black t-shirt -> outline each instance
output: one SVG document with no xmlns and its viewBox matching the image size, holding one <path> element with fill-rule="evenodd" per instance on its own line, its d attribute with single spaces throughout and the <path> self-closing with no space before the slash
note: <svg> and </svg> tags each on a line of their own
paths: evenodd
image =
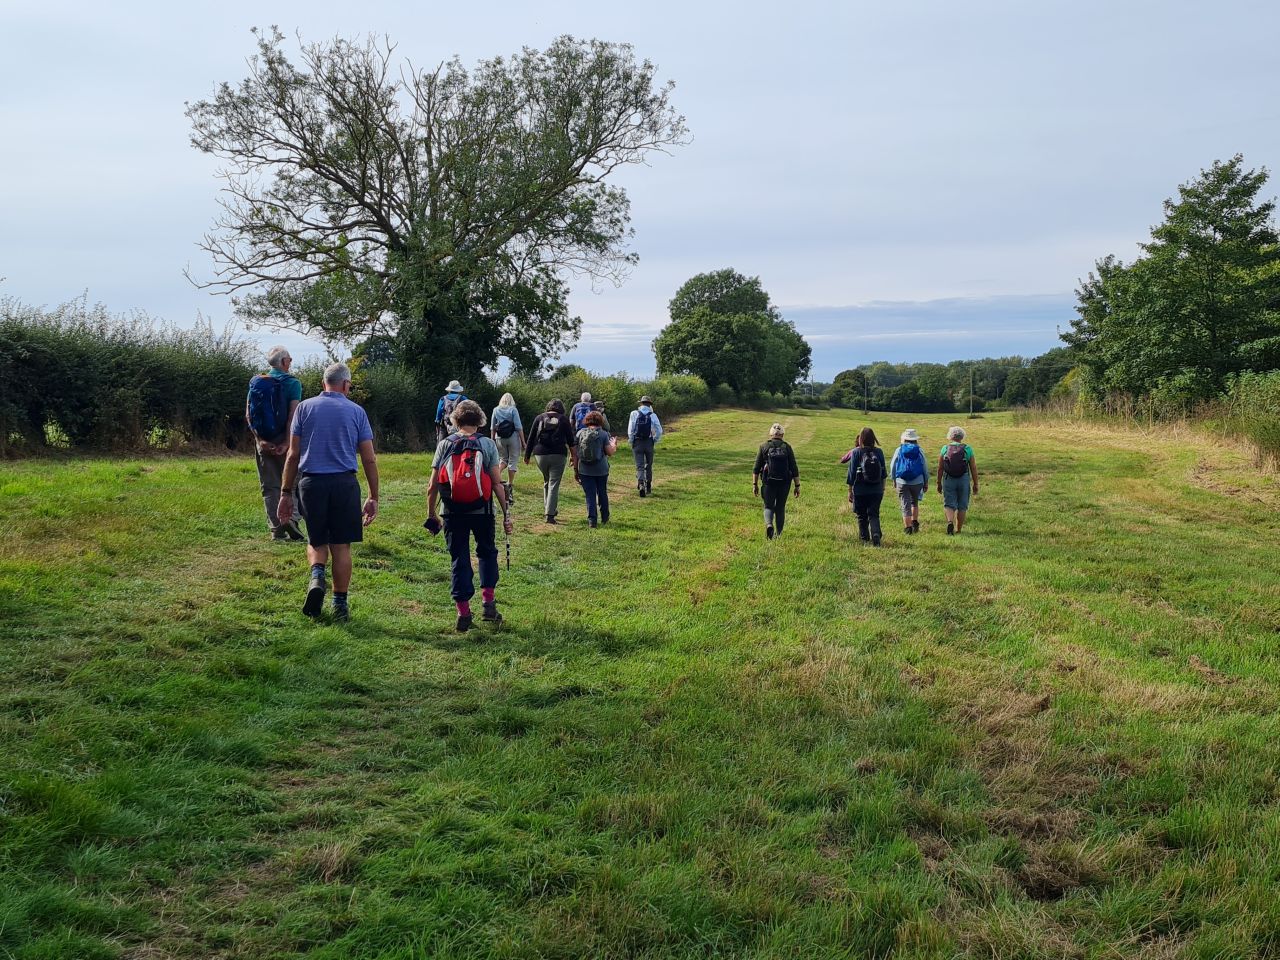
<svg viewBox="0 0 1280 960">
<path fill-rule="evenodd" d="M 530 455 L 567 455 L 574 440 L 570 417 L 566 414 L 545 412 L 535 418 L 528 438 Z"/>
</svg>

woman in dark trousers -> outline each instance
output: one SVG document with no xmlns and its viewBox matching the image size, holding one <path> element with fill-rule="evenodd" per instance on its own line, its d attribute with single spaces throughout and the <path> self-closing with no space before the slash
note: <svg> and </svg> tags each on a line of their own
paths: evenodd
<svg viewBox="0 0 1280 960">
<path fill-rule="evenodd" d="M 616 441 L 606 432 L 604 415 L 600 412 L 592 409 L 583 419 L 584 427 L 576 434 L 574 464 L 576 478 L 582 487 L 586 500 L 589 527 L 595 528 L 598 524 L 608 524 L 610 517 L 610 509 L 607 487 L 611 456 L 616 452 Z"/>
<path fill-rule="evenodd" d="M 782 533 L 785 523 L 785 509 L 787 499 L 793 483 L 796 498 L 800 497 L 800 482 L 798 468 L 793 450 L 783 438 L 785 428 L 779 423 L 775 423 L 770 427 L 769 438 L 759 449 L 753 472 L 753 488 L 755 496 L 762 496 L 766 538 L 771 540 Z M 761 489 L 763 479 L 763 494 Z"/>
<path fill-rule="evenodd" d="M 548 402 L 545 412 L 536 417 L 531 427 L 524 453 L 524 460 L 527 465 L 532 455 L 544 479 L 544 511 L 547 524 L 556 524 L 561 483 L 567 464 L 573 455 L 574 433 L 562 402 L 558 398 Z"/>
<path fill-rule="evenodd" d="M 866 427 L 859 433 L 857 446 L 842 458 L 841 462 L 849 464 L 847 482 L 850 488 L 850 498 L 858 520 L 860 540 L 880 547 L 882 535 L 880 520 L 880 509 L 884 494 L 887 471 L 884 454 L 877 444 L 877 439 L 872 428 Z"/>
</svg>

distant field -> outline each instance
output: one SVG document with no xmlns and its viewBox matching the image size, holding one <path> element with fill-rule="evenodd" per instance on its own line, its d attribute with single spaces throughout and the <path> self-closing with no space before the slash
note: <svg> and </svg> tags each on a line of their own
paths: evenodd
<svg viewBox="0 0 1280 960">
<path fill-rule="evenodd" d="M 688 417 L 660 448 L 654 499 L 635 498 L 625 448 L 612 484 L 614 522 L 590 532 L 574 487 L 557 530 L 534 522 L 536 471 L 520 474 L 521 518 L 499 595 L 507 627 L 454 635 L 444 545 L 422 531 L 425 458 L 384 456 L 384 513 L 357 551 L 351 625 L 311 625 L 298 614 L 306 567 L 300 548 L 266 542 L 252 463 L 245 458 L 27 461 L 0 468 L 0 958 L 249 958 L 1070 957 L 1280 957 L 1280 493 L 1228 445 L 1097 428 L 1020 426 L 1002 415 L 967 422 L 985 481 L 964 535 L 945 537 L 939 499 L 930 492 L 921 536 L 905 538 L 887 499 L 883 550 L 860 546 L 837 459 L 866 420 L 854 413 L 724 411 Z M 805 478 L 783 541 L 766 544 L 749 480 L 754 451 L 775 416 L 787 423 Z M 911 425 L 937 450 L 947 418 L 872 415 L 885 446 Z"/>
</svg>

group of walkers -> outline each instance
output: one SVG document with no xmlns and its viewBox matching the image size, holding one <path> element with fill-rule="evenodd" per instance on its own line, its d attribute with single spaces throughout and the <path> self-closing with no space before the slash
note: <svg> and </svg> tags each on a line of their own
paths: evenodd
<svg viewBox="0 0 1280 960">
<path fill-rule="evenodd" d="M 456 607 L 458 632 L 472 628 L 476 572 L 471 564 L 472 544 L 478 562 L 483 622 L 502 623 L 495 594 L 499 579 L 496 502 L 507 538 L 513 531 L 512 507 L 520 460 L 535 462 L 543 478 L 543 517 L 556 525 L 563 475 L 570 466 L 584 493 L 588 524 L 592 529 L 611 521 L 608 481 L 619 439 L 612 435 L 603 404 L 584 392 L 569 413 L 557 398 L 534 418 L 527 434 L 512 394 L 505 393 L 489 417 L 455 379 L 437 404 L 437 442 L 431 463 L 425 527 L 433 535 L 443 532 L 451 563 L 451 594 Z M 379 479 L 371 425 L 364 409 L 350 399 L 351 370 L 338 362 L 325 368 L 323 393 L 304 400 L 287 348 L 274 346 L 267 354 L 269 371 L 250 380 L 245 418 L 255 438 L 258 473 L 272 539 L 304 540 L 298 521 L 305 518 L 310 570 L 303 613 L 314 618 L 322 614 L 331 576 L 333 619 L 349 620 L 348 592 L 352 571 L 351 547 L 378 515 Z M 920 504 L 929 483 L 929 466 L 915 429 L 905 430 L 889 462 L 869 426 L 840 462 L 847 464 L 847 483 L 862 542 L 881 545 L 880 511 L 886 485 L 892 481 L 901 505 L 905 535 L 920 531 Z M 800 498 L 800 470 L 782 424 L 774 422 L 754 461 L 753 491 L 762 500 L 766 539 L 774 540 L 784 532 L 788 497 Z M 971 496 L 978 492 L 977 464 L 962 427 L 952 427 L 937 459 L 937 491 L 943 498 L 948 534 L 958 534 L 964 526 Z M 647 395 L 628 416 L 627 438 L 635 463 L 637 492 L 641 498 L 652 496 L 654 452 L 664 429 Z M 362 465 L 370 491 L 364 498 L 355 471 Z"/>
<path fill-rule="evenodd" d="M 840 462 L 848 465 L 846 481 L 849 488 L 849 498 L 858 521 L 860 540 L 880 547 L 883 538 L 879 513 L 887 483 L 891 480 L 901 505 L 904 535 L 914 535 L 920 531 L 920 505 L 929 482 L 929 467 L 916 429 L 904 430 L 900 443 L 888 464 L 871 427 L 861 429 L 856 446 L 843 455 Z M 783 424 L 773 423 L 768 438 L 758 450 L 753 471 L 753 493 L 762 499 L 766 540 L 782 535 L 786 519 L 786 504 L 790 494 L 800 498 L 800 474 L 793 449 L 785 440 Z M 940 450 L 937 465 L 937 492 L 942 496 L 948 536 L 960 533 L 965 523 L 971 496 L 978 493 L 979 477 L 973 448 L 964 442 L 966 433 L 959 425 L 948 429 L 947 442 Z"/>
<path fill-rule="evenodd" d="M 495 596 L 499 575 L 495 504 L 501 511 L 504 534 L 513 533 L 512 507 L 520 461 L 534 459 L 543 477 L 543 511 L 547 524 L 557 524 L 562 477 L 569 465 L 584 494 L 591 529 L 610 522 L 608 487 L 611 459 L 618 450 L 602 404 L 585 392 L 569 414 L 560 400 L 552 400 L 526 432 L 513 396 L 505 393 L 489 417 L 454 379 L 436 406 L 437 441 L 431 464 L 425 527 L 433 535 L 443 532 L 451 563 L 451 592 L 457 611 L 457 630 L 468 631 L 475 622 L 470 603 L 476 591 L 471 544 L 478 560 L 483 622 L 502 623 Z M 323 393 L 303 401 L 301 383 L 290 372 L 292 360 L 286 347 L 273 347 L 267 354 L 269 371 L 250 380 L 245 418 L 254 436 L 259 479 L 272 539 L 305 539 L 296 521 L 306 519 L 310 575 L 303 613 L 313 617 L 321 615 L 329 588 L 326 572 L 332 561 L 332 610 L 335 621 L 349 620 L 348 591 L 351 573 L 351 544 L 363 540 L 363 529 L 377 517 L 379 486 L 373 434 L 365 409 L 350 400 L 351 370 L 339 362 L 325 368 Z M 643 396 L 628 420 L 627 437 L 635 458 L 637 491 L 642 498 L 653 494 L 653 452 L 664 431 L 649 396 Z M 363 502 L 356 471 L 359 464 L 364 468 L 370 494 Z"/>
</svg>

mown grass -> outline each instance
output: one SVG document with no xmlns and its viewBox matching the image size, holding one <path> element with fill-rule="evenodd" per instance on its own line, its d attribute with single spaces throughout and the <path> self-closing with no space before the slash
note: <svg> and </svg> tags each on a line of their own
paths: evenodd
<svg viewBox="0 0 1280 960">
<path fill-rule="evenodd" d="M 308 624 L 297 614 L 306 567 L 299 550 L 264 541 L 252 463 L 237 459 L 37 461 L 2 467 L 0 486 L 0 957 L 472 957 L 1251 957 L 1280 955 L 1280 724 L 1276 712 L 1280 575 L 1276 487 L 1258 482 L 1241 454 L 1098 427 L 1023 428 L 1000 416 L 967 423 L 986 480 L 963 537 L 945 538 L 932 494 L 921 536 L 904 539 L 885 503 L 886 548 L 859 546 L 836 460 L 864 420 L 853 413 L 783 413 L 806 480 L 781 542 L 764 543 L 748 470 L 771 414 L 724 411 L 688 418 L 662 446 L 653 500 L 635 499 L 619 463 L 612 524 L 589 532 L 574 490 L 558 530 L 521 520 L 499 596 L 509 622 L 500 633 L 453 634 L 444 546 L 421 531 L 424 457 L 383 457 L 384 512 L 357 553 L 351 625 Z M 932 448 L 946 425 L 939 417 L 913 417 Z M 909 424 L 903 417 L 871 416 L 883 438 Z M 533 514 L 531 477 L 523 474 L 521 511 Z"/>
</svg>

